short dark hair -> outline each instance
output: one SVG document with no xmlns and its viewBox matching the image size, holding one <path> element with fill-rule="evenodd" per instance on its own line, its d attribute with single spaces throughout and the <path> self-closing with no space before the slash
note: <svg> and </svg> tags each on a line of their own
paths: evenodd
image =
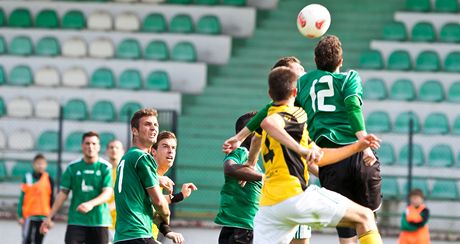
<svg viewBox="0 0 460 244">
<path fill-rule="evenodd" d="M 158 111 L 152 108 L 142 108 L 134 113 L 133 117 L 132 117 L 130 122 L 131 128 L 134 128 L 139 129 L 139 125 L 140 119 L 146 116 L 158 116 Z"/>
<path fill-rule="evenodd" d="M 317 69 L 325 71 L 334 72 L 340 64 L 342 57 L 343 50 L 342 49 L 342 45 L 338 37 L 332 35 L 328 35 L 321 38 L 317 45 L 315 49 L 315 61 Z"/>
<path fill-rule="evenodd" d="M 236 122 L 235 125 L 235 130 L 236 134 L 242 130 L 246 125 L 257 113 L 256 111 L 252 111 L 247 113 L 246 113 L 239 117 Z M 255 133 L 251 133 L 242 143 L 241 146 L 242 146 L 248 149 L 250 148 L 251 141 L 254 134 Z"/>
<path fill-rule="evenodd" d="M 415 196 L 419 196 L 424 199 L 424 194 L 422 190 L 418 188 L 414 188 L 416 189 L 411 190 L 409 194 L 409 197 Z"/>
<path fill-rule="evenodd" d="M 297 58 L 293 56 L 286 56 L 288 57 L 283 57 L 277 60 L 277 61 L 273 67 L 272 66 L 272 70 L 278 67 L 290 67 L 288 66 L 292 63 L 296 63 L 301 64 L 300 60 Z"/>
<path fill-rule="evenodd" d="M 280 101 L 288 99 L 293 89 L 296 87 L 297 77 L 296 73 L 289 68 L 285 67 L 279 67 L 272 70 L 269 75 L 269 94 L 273 101 Z"/>
<path fill-rule="evenodd" d="M 33 162 L 36 162 L 38 160 L 45 160 L 46 162 L 46 158 L 43 154 L 39 153 L 35 155 L 33 159 Z"/>
<path fill-rule="evenodd" d="M 177 141 L 176 135 L 172 132 L 168 131 L 163 131 L 158 134 L 158 135 L 156 143 L 154 143 L 152 147 L 156 150 L 157 148 L 158 150 L 158 145 L 161 140 L 168 139 L 173 139 Z"/>
<path fill-rule="evenodd" d="M 99 139 L 100 137 L 98 133 L 93 131 L 89 131 L 85 133 L 84 133 L 82 137 L 82 144 L 83 142 L 85 139 L 85 138 L 89 137 L 93 137 L 94 136 L 98 138 Z"/>
</svg>

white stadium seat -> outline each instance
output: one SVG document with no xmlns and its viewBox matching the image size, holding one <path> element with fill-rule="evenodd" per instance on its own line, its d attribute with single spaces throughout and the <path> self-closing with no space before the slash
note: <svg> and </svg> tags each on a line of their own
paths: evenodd
<svg viewBox="0 0 460 244">
<path fill-rule="evenodd" d="M 111 30 L 112 28 L 112 18 L 110 14 L 106 12 L 100 11 L 96 11 L 89 16 L 87 20 L 87 25 L 88 29 L 95 30 Z"/>
<path fill-rule="evenodd" d="M 8 102 L 7 107 L 8 115 L 12 117 L 17 117 L 21 118 L 32 117 L 33 113 L 33 106 L 30 100 L 24 97 L 17 97 Z"/>
<path fill-rule="evenodd" d="M 85 72 L 82 68 L 78 67 L 72 67 L 64 72 L 63 77 L 63 84 L 64 86 L 75 87 L 82 87 L 87 86 L 88 82 L 88 80 L 87 76 Z"/>
<path fill-rule="evenodd" d="M 95 40 L 94 40 L 90 43 L 89 50 L 89 54 L 91 57 L 100 58 L 112 58 L 114 55 L 114 48 L 113 44 L 111 40 L 106 38 L 100 38 Z"/>
<path fill-rule="evenodd" d="M 35 106 L 35 116 L 40 118 L 49 119 L 55 119 L 59 117 L 60 106 L 58 102 L 58 101 L 52 98 L 46 98 L 37 102 Z"/>
<path fill-rule="evenodd" d="M 125 12 L 116 16 L 115 23 L 115 29 L 119 31 L 123 31 L 132 32 L 137 31 L 140 29 L 140 25 L 139 18 L 133 13 Z"/>
<path fill-rule="evenodd" d="M 0 149 L 5 149 L 6 147 L 6 136 L 4 132 L 2 131 L 4 130 L 0 130 Z"/>
<path fill-rule="evenodd" d="M 34 148 L 34 139 L 31 133 L 28 131 L 24 129 L 20 129 L 20 130 L 15 131 L 9 135 L 8 140 L 8 145 L 9 149 L 18 150 L 30 150 Z"/>
<path fill-rule="evenodd" d="M 65 41 L 62 48 L 62 52 L 63 56 L 72 57 L 83 57 L 87 55 L 87 49 L 85 41 L 77 37 L 75 37 Z"/>
<path fill-rule="evenodd" d="M 60 83 L 60 79 L 58 70 L 54 68 L 49 66 L 44 66 L 46 67 L 41 68 L 35 72 L 35 75 L 34 80 L 36 85 L 43 86 L 58 86 Z"/>
</svg>

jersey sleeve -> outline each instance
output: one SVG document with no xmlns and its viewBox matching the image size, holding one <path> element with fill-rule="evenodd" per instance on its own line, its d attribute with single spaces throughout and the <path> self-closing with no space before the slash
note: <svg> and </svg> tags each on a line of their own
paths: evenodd
<svg viewBox="0 0 460 244">
<path fill-rule="evenodd" d="M 345 106 L 347 111 L 348 117 L 348 119 L 354 133 L 358 132 L 359 131 L 365 131 L 365 124 L 360 102 L 358 97 L 356 96 L 349 96 L 345 101 Z"/>
<path fill-rule="evenodd" d="M 362 104 L 362 99 L 363 91 L 361 78 L 357 72 L 353 70 L 349 71 L 347 76 L 343 84 L 342 89 L 344 100 L 352 96 L 357 96 Z"/>
<path fill-rule="evenodd" d="M 225 156 L 224 161 L 224 162 L 228 160 L 231 160 L 238 164 L 241 164 L 242 162 L 242 154 L 241 156 L 242 151 L 243 150 L 239 149 L 237 150 L 236 150 L 232 152 Z"/>
<path fill-rule="evenodd" d="M 112 188 L 112 171 L 111 167 L 107 167 L 102 173 L 103 181 L 103 188 Z"/>
<path fill-rule="evenodd" d="M 147 155 L 142 155 L 138 160 L 136 166 L 135 164 L 136 170 L 136 171 L 142 184 L 144 188 L 148 188 L 157 186 L 159 185 L 159 181 L 157 173 L 157 171 L 154 167 L 152 163 L 147 159 Z"/>
<path fill-rule="evenodd" d="M 265 118 L 266 116 L 267 118 L 268 111 L 271 106 L 271 103 L 269 103 L 256 114 L 246 125 L 246 126 L 251 132 L 256 131 L 259 127 L 260 129 L 260 125 Z"/>
<path fill-rule="evenodd" d="M 72 176 L 71 175 L 71 171 L 70 167 L 67 167 L 67 168 L 64 172 L 61 178 L 60 187 L 60 188 L 70 190 L 71 188 L 71 180 Z"/>
</svg>

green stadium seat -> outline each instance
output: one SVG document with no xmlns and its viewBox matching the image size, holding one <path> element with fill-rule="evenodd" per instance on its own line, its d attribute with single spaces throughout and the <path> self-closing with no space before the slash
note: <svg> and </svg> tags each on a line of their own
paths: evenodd
<svg viewBox="0 0 460 244">
<path fill-rule="evenodd" d="M 168 74 L 164 71 L 152 71 L 148 76 L 146 82 L 146 89 L 150 90 L 169 91 L 170 89 L 170 82 Z"/>
<path fill-rule="evenodd" d="M 383 36 L 382 34 L 384 40 L 399 41 L 403 41 L 407 40 L 407 34 L 405 25 L 401 22 L 393 22 L 384 26 L 383 32 Z"/>
<path fill-rule="evenodd" d="M 64 119 L 71 120 L 87 120 L 88 112 L 86 104 L 83 100 L 79 99 L 70 99 L 65 105 L 63 109 L 64 111 Z"/>
<path fill-rule="evenodd" d="M 375 100 L 382 100 L 386 99 L 388 95 L 385 83 L 382 79 L 376 78 L 372 78 L 374 79 L 370 79 L 363 83 L 363 88 L 364 92 L 363 93 L 364 99 Z"/>
<path fill-rule="evenodd" d="M 420 23 L 416 23 L 412 30 L 412 41 L 421 42 L 432 42 L 436 40 L 436 32 L 432 24 L 428 22 L 418 22 Z"/>
<path fill-rule="evenodd" d="M 136 102 L 134 102 L 130 101 L 125 103 L 120 110 L 118 118 L 119 118 L 119 121 L 126 122 L 130 119 L 135 112 L 142 108 L 142 105 Z"/>
<path fill-rule="evenodd" d="M 457 181 L 455 180 L 436 180 L 433 185 L 433 189 L 431 195 L 430 194 L 430 199 L 439 200 L 458 200 L 459 196 L 459 194 L 457 186 Z"/>
<path fill-rule="evenodd" d="M 3 161 L 5 160 L 0 160 L 0 181 L 4 181 L 8 176 L 8 174 L 5 162 Z"/>
<path fill-rule="evenodd" d="M 393 52 L 389 55 L 388 62 L 388 69 L 393 70 L 410 70 L 412 67 L 409 53 L 407 51 L 403 50 L 397 50 Z"/>
<path fill-rule="evenodd" d="M 170 25 L 170 29 L 169 27 L 170 32 L 179 33 L 190 33 L 194 32 L 193 22 L 191 16 L 186 14 L 179 14 L 175 16 L 171 19 Z"/>
<path fill-rule="evenodd" d="M 429 187 L 427 180 L 425 179 L 414 178 L 412 181 L 412 190 L 417 188 L 421 190 L 425 196 L 428 196 L 430 194 Z M 403 191 L 405 196 L 407 196 L 409 192 L 408 189 L 408 184 L 407 180 L 406 180 Z"/>
<path fill-rule="evenodd" d="M 167 0 L 167 3 L 170 4 L 190 4 L 194 1 L 190 0 Z"/>
<path fill-rule="evenodd" d="M 438 55 L 437 52 L 433 51 L 422 51 L 418 56 L 416 60 L 416 64 L 415 69 L 419 71 L 436 71 L 440 70 L 441 63 Z"/>
<path fill-rule="evenodd" d="M 460 72 L 460 52 L 456 51 L 448 54 L 446 58 L 445 57 L 444 68 L 445 70 L 451 72 Z"/>
<path fill-rule="evenodd" d="M 457 12 L 458 10 L 458 4 L 457 0 L 436 0 L 435 3 L 435 10 L 438 12 Z"/>
<path fill-rule="evenodd" d="M 430 11 L 430 0 L 406 0 L 406 9 L 410 11 L 421 12 L 426 12 Z"/>
<path fill-rule="evenodd" d="M 45 131 L 39 135 L 38 139 L 36 144 L 39 151 L 48 151 L 55 152 L 58 150 L 59 144 L 58 132 L 56 131 Z"/>
<path fill-rule="evenodd" d="M 0 26 L 5 26 L 6 24 L 5 18 L 5 14 L 2 8 L 0 8 Z"/>
<path fill-rule="evenodd" d="M 74 152 L 81 152 L 82 137 L 84 133 L 81 131 L 74 131 L 67 136 L 65 143 L 65 151 Z"/>
<path fill-rule="evenodd" d="M 7 48 L 5 40 L 2 35 L 1 37 L 0 35 L 0 54 L 4 54 L 7 53 Z"/>
<path fill-rule="evenodd" d="M 220 22 L 217 16 L 211 15 L 205 15 L 207 16 L 202 16 L 199 20 L 197 24 L 197 33 L 206 34 L 217 35 L 221 33 L 221 27 Z"/>
<path fill-rule="evenodd" d="M 6 105 L 2 97 L 0 97 L 0 117 L 5 116 L 7 113 L 6 109 Z"/>
<path fill-rule="evenodd" d="M 165 18 L 162 14 L 158 13 L 154 13 L 150 14 L 144 18 L 142 27 L 142 31 L 147 32 L 166 32 L 167 30 L 167 24 Z"/>
<path fill-rule="evenodd" d="M 8 25 L 11 27 L 15 27 L 24 28 L 32 27 L 32 19 L 31 14 L 29 10 L 24 8 L 17 8 L 10 13 L 8 21 Z"/>
<path fill-rule="evenodd" d="M 392 165 L 396 162 L 396 158 L 393 146 L 391 144 L 387 143 L 382 143 L 380 148 L 378 149 L 377 154 L 380 163 L 384 165 Z"/>
<path fill-rule="evenodd" d="M 455 118 L 452 128 L 452 133 L 456 135 L 460 135 L 460 115 L 459 115 Z M 459 159 L 459 163 L 460 165 L 460 161 Z"/>
<path fill-rule="evenodd" d="M 364 52 L 360 57 L 360 59 L 359 66 L 364 69 L 382 69 L 384 66 L 383 60 L 382 56 L 380 52 L 376 50 L 371 50 Z"/>
<path fill-rule="evenodd" d="M 411 80 L 403 79 L 399 79 L 401 80 L 396 80 L 393 84 L 391 88 L 390 94 L 390 98 L 396 100 L 411 101 L 415 99 L 416 97 L 416 93 L 415 88 L 412 81 Z"/>
<path fill-rule="evenodd" d="M 452 167 L 454 164 L 454 155 L 452 150 L 450 146 L 446 144 L 437 144 L 430 150 L 428 160 L 428 166 L 435 167 Z"/>
<path fill-rule="evenodd" d="M 421 166 L 425 164 L 425 158 L 423 148 L 418 144 L 413 144 L 413 165 L 416 166 Z M 398 165 L 408 165 L 408 161 L 409 151 L 408 145 L 406 145 L 401 148 L 401 150 L 399 154 L 399 158 Z"/>
<path fill-rule="evenodd" d="M 118 87 L 124 89 L 132 89 L 137 90 L 142 88 L 143 83 L 142 76 L 140 72 L 140 71 L 133 69 L 128 69 L 124 71 L 120 74 Z"/>
<path fill-rule="evenodd" d="M 420 88 L 419 93 L 419 100 L 423 101 L 432 102 L 439 102 L 443 101 L 445 96 L 444 94 L 444 90 L 442 85 L 440 81 L 434 80 L 429 80 L 425 82 L 424 82 Z"/>
<path fill-rule="evenodd" d="M 31 69 L 27 66 L 23 65 L 18 65 L 13 68 L 10 72 L 9 76 L 9 80 L 8 80 L 10 85 L 23 86 L 25 86 L 32 85 L 33 81 L 33 77 Z"/>
<path fill-rule="evenodd" d="M 49 176 L 51 176 L 55 181 L 57 177 L 57 171 L 58 167 L 57 162 L 53 161 L 48 161 L 48 164 L 46 170 L 48 172 Z"/>
<path fill-rule="evenodd" d="M 409 121 L 411 117 L 413 120 L 413 126 L 414 124 L 413 131 L 414 133 L 418 133 L 420 130 L 420 124 L 418 116 L 415 113 L 411 112 L 402 112 L 396 117 L 395 124 L 393 128 L 396 133 L 402 133 L 404 134 L 409 133 Z"/>
<path fill-rule="evenodd" d="M 60 54 L 60 45 L 58 41 L 55 37 L 47 36 L 48 37 L 44 37 L 39 40 L 36 46 L 36 50 L 35 51 L 37 55 L 42 56 L 59 56 Z"/>
<path fill-rule="evenodd" d="M 99 68 L 93 72 L 90 82 L 90 87 L 97 88 L 111 88 L 115 87 L 115 80 L 113 72 L 109 69 L 107 68 Z"/>
<path fill-rule="evenodd" d="M 141 45 L 140 44 L 137 40 L 133 39 L 125 39 L 120 43 L 118 45 L 116 51 L 116 56 L 117 58 L 128 59 L 140 59 L 142 55 Z"/>
<path fill-rule="evenodd" d="M 195 48 L 193 44 L 189 42 L 183 41 L 185 42 L 180 42 L 175 45 L 172 52 L 172 59 L 176 61 L 190 62 L 194 62 L 197 60 L 197 56 Z"/>
<path fill-rule="evenodd" d="M 448 23 L 443 26 L 442 27 L 440 33 L 440 40 L 444 42 L 460 42 L 460 24 L 456 23 Z"/>
<path fill-rule="evenodd" d="M 67 12 L 66 12 L 63 17 L 62 20 L 62 28 L 69 29 L 84 29 L 86 25 L 86 22 L 84 14 L 81 11 L 77 10 L 71 10 Z"/>
<path fill-rule="evenodd" d="M 5 72 L 4 71 L 3 66 L 0 65 L 0 85 L 4 85 L 6 82 Z"/>
<path fill-rule="evenodd" d="M 27 36 L 15 36 L 11 41 L 9 47 L 9 53 L 15 55 L 25 55 L 23 56 L 31 55 L 33 52 L 33 47 L 32 40 Z"/>
<path fill-rule="evenodd" d="M 368 131 L 375 133 L 381 133 L 388 132 L 391 130 L 390 125 L 390 119 L 388 113 L 384 111 L 374 111 L 367 116 L 366 123 L 366 127 Z"/>
<path fill-rule="evenodd" d="M 449 102 L 453 102 L 460 103 L 460 81 L 459 81 L 452 83 L 448 90 L 447 99 Z"/>
<path fill-rule="evenodd" d="M 225 5 L 241 6 L 245 6 L 246 4 L 246 0 L 224 0 L 223 3 Z"/>
<path fill-rule="evenodd" d="M 218 0 L 195 0 L 195 4 L 202 5 L 217 5 L 221 2 Z"/>
<path fill-rule="evenodd" d="M 382 180 L 382 184 L 381 189 L 384 199 L 398 199 L 400 196 L 399 184 L 398 183 L 397 178 L 393 177 L 383 177 Z"/>
<path fill-rule="evenodd" d="M 447 134 L 449 131 L 449 124 L 447 116 L 445 114 L 436 112 L 434 113 L 429 114 L 425 120 L 424 127 L 424 134 Z"/>
<path fill-rule="evenodd" d="M 102 100 L 95 103 L 92 108 L 91 116 L 92 120 L 99 121 L 111 122 L 116 120 L 115 119 L 116 115 L 115 108 L 112 102 L 107 100 Z"/>
<path fill-rule="evenodd" d="M 49 9 L 45 9 L 41 11 L 40 11 L 37 16 L 35 22 L 35 26 L 39 28 L 59 28 L 59 21 L 57 13 L 53 10 Z"/>
<path fill-rule="evenodd" d="M 102 154 L 103 153 L 106 151 L 108 145 L 111 141 L 116 139 L 116 137 L 113 133 L 109 132 L 103 132 L 99 134 L 100 140 L 100 145 Z"/>
<path fill-rule="evenodd" d="M 147 46 L 145 49 L 144 56 L 145 59 L 154 60 L 168 60 L 169 58 L 169 52 L 167 44 L 163 41 L 156 40 L 158 41 L 151 41 Z"/>
<path fill-rule="evenodd" d="M 13 165 L 12 172 L 12 179 L 16 181 L 20 181 L 24 178 L 25 174 L 33 171 L 32 163 L 28 161 L 18 161 Z"/>
</svg>

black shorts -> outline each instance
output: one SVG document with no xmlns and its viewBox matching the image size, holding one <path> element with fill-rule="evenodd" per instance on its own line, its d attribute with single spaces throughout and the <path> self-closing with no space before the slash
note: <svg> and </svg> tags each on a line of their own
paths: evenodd
<svg viewBox="0 0 460 244">
<path fill-rule="evenodd" d="M 252 244 L 253 242 L 253 230 L 231 227 L 223 227 L 220 233 L 218 241 L 219 244 Z"/>
<path fill-rule="evenodd" d="M 27 218 L 24 223 L 22 227 L 23 240 L 22 244 L 29 244 L 33 243 L 35 244 L 39 244 L 43 243 L 44 236 L 45 235 L 40 233 L 40 227 L 43 221 L 42 220 Z"/>
<path fill-rule="evenodd" d="M 136 238 L 138 239 L 134 239 L 122 241 L 116 242 L 116 244 L 156 244 L 160 242 L 155 241 L 154 238 Z"/>
<path fill-rule="evenodd" d="M 65 236 L 65 244 L 81 244 L 83 243 L 88 244 L 105 244 L 109 243 L 109 234 L 108 227 L 90 227 L 86 226 L 68 225 Z"/>
</svg>

